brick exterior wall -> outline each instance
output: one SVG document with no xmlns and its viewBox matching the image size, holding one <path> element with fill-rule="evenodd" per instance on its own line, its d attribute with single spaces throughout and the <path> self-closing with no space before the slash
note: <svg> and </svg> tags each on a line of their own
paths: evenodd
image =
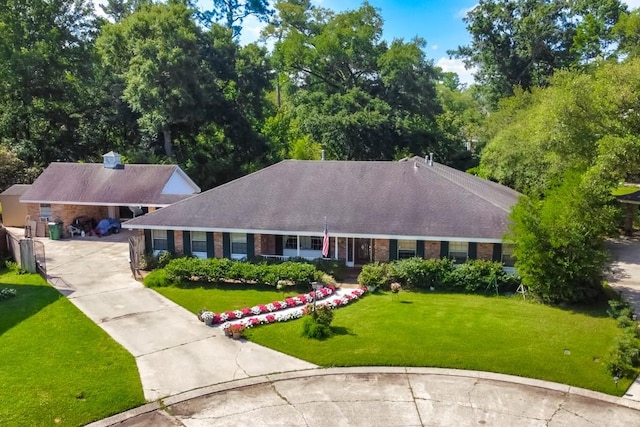
<svg viewBox="0 0 640 427">
<path fill-rule="evenodd" d="M 183 255 L 184 253 L 183 243 L 184 239 L 183 232 L 181 231 L 177 231 L 177 229 L 174 233 L 175 255 Z"/>
<path fill-rule="evenodd" d="M 490 243 L 478 243 L 477 246 L 477 258 L 480 259 L 485 260 L 489 260 L 489 261 L 493 259 L 493 250 L 494 244 Z"/>
<path fill-rule="evenodd" d="M 262 237 L 264 237 L 260 234 L 254 234 L 254 254 L 257 258 L 259 256 L 263 253 L 262 250 Z"/>
<path fill-rule="evenodd" d="M 385 239 L 374 239 L 374 261 L 387 262 L 389 261 L 389 240 Z"/>
<path fill-rule="evenodd" d="M 97 221 L 108 216 L 108 208 L 105 206 L 96 206 L 51 204 L 51 216 L 54 221 L 62 221 L 64 225 L 63 230 L 63 237 L 69 237 L 69 233 L 67 231 L 67 227 L 76 217 L 84 215 L 93 218 Z M 27 213 L 31 218 L 31 220 L 39 221 L 40 216 L 40 204 L 27 204 Z M 47 235 L 48 235 L 48 228 L 45 227 Z"/>
<path fill-rule="evenodd" d="M 441 258 L 440 257 L 441 245 L 440 241 L 425 241 L 425 259 Z"/>
<path fill-rule="evenodd" d="M 216 258 L 223 258 L 223 233 L 219 232 L 214 232 L 214 253 Z"/>
</svg>

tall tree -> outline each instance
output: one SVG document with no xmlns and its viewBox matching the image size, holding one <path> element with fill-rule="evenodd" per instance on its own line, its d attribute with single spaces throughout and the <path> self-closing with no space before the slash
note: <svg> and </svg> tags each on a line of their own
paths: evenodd
<svg viewBox="0 0 640 427">
<path fill-rule="evenodd" d="M 198 11 L 197 15 L 202 23 L 209 27 L 214 21 L 222 24 L 233 31 L 233 37 L 236 38 L 240 35 L 244 19 L 250 16 L 255 16 L 259 21 L 266 22 L 272 13 L 268 0 L 211 0 L 213 8 L 209 10 Z M 191 5 L 195 7 L 197 2 L 191 1 Z"/>
<path fill-rule="evenodd" d="M 320 144 L 330 158 L 343 159 L 391 159 L 399 153 L 423 154 L 432 150 L 442 154 L 441 161 L 449 158 L 438 147 L 438 128 L 434 117 L 441 111 L 435 91 L 436 72 L 432 64 L 423 56 L 424 40 L 418 39 L 407 42 L 397 39 L 389 45 L 381 39 L 383 21 L 378 11 L 366 2 L 358 9 L 335 14 L 327 10 L 315 7 L 307 0 L 278 1 L 275 6 L 277 13 L 271 25 L 267 27 L 266 34 L 276 38 L 273 61 L 281 75 L 285 77 L 286 100 L 294 105 L 285 112 L 294 116 L 290 121 L 301 129 L 296 140 Z"/>
<path fill-rule="evenodd" d="M 87 85 L 91 80 L 95 62 L 92 49 L 92 41 L 95 29 L 92 4 L 83 0 L 6 0 L 0 7 L 0 84 L 0 140 L 2 144 L 9 145 L 16 154 L 30 165 L 36 163 L 45 164 L 54 160 L 68 160 L 81 158 L 86 155 L 79 141 L 78 129 L 84 112 L 91 101 L 86 98 Z"/>
<path fill-rule="evenodd" d="M 203 95 L 198 73 L 200 69 L 198 42 L 200 31 L 191 17 L 193 12 L 183 4 L 175 2 L 164 4 L 144 5 L 138 12 L 128 16 L 119 23 L 105 25 L 98 41 L 98 46 L 106 63 L 121 77 L 125 84 L 123 97 L 129 104 L 133 111 L 140 114 L 139 123 L 142 130 L 152 135 L 162 135 L 164 154 L 170 158 L 173 154 L 172 127 L 184 123 L 195 120 L 193 116 L 202 111 L 201 105 Z"/>
<path fill-rule="evenodd" d="M 607 53 L 611 37 L 611 31 L 619 16 L 627 8 L 617 0 L 596 0 L 567 2 L 563 0 L 480 0 L 477 6 L 470 11 L 464 19 L 472 38 L 471 45 L 461 47 L 448 53 L 463 59 L 468 67 L 477 66 L 476 80 L 485 90 L 487 99 L 493 107 L 500 98 L 512 95 L 515 87 L 520 87 L 526 90 L 536 86 L 545 86 L 555 70 L 582 64 Z"/>
</svg>

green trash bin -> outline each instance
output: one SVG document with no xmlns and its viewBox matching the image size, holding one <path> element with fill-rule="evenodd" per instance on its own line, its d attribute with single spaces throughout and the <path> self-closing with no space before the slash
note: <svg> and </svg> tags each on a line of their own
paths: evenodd
<svg viewBox="0 0 640 427">
<path fill-rule="evenodd" d="M 61 238 L 62 232 L 62 224 L 54 222 L 49 222 L 48 225 L 50 237 L 51 240 L 58 240 Z"/>
</svg>

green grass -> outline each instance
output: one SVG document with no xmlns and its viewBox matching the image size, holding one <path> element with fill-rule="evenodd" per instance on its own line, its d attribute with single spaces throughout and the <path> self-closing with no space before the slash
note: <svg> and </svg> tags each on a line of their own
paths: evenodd
<svg viewBox="0 0 640 427">
<path fill-rule="evenodd" d="M 0 302 L 0 403 L 0 425 L 17 426 L 55 425 L 70 426 L 82 425 L 145 403 L 135 359 L 38 275 L 19 275 L 3 271 L 0 275 L 0 288 L 9 287 L 17 290 L 17 296 Z"/>
<path fill-rule="evenodd" d="M 286 297 L 297 295 L 304 292 L 291 289 L 286 292 L 278 291 L 269 286 L 223 284 L 215 285 L 180 287 L 153 287 L 154 290 L 194 313 L 198 313 L 200 309 L 206 308 L 214 312 L 238 309 L 282 300 Z"/>
<path fill-rule="evenodd" d="M 563 383 L 611 394 L 621 395 L 631 383 L 626 379 L 620 381 L 618 389 L 604 367 L 604 360 L 615 339 L 621 332 L 613 320 L 605 317 L 604 307 L 585 312 L 574 312 L 523 301 L 516 298 L 490 298 L 472 295 L 411 293 L 402 292 L 398 301 L 393 301 L 390 294 L 370 295 L 348 307 L 337 310 L 332 327 L 336 335 L 324 341 L 319 341 L 300 337 L 302 321 L 263 326 L 249 330 L 247 335 L 251 341 L 322 366 L 409 366 L 442 367 L 497 372 Z M 570 355 L 563 354 L 565 349 L 570 350 Z"/>
</svg>

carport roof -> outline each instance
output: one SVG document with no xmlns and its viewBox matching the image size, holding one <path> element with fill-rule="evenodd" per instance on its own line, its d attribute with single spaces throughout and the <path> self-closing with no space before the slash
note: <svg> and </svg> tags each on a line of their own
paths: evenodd
<svg viewBox="0 0 640 427">
<path fill-rule="evenodd" d="M 111 206 L 115 205 L 144 206 L 166 206 L 186 198 L 201 190 L 177 165 L 153 165 L 131 164 L 121 165 L 117 168 L 106 168 L 100 163 L 60 163 L 51 163 L 19 200 L 23 203 L 43 203 Z M 182 185 L 179 194 L 167 189 L 169 181 L 178 179 Z"/>
</svg>

